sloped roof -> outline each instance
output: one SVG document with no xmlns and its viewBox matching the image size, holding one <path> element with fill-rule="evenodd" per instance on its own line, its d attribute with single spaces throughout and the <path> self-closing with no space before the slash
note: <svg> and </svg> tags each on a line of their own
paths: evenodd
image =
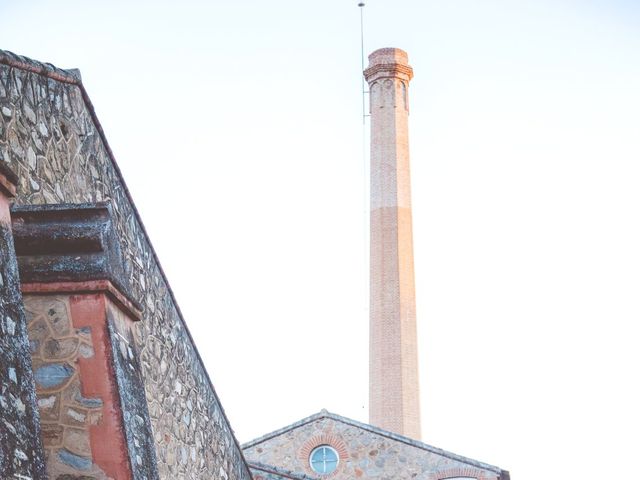
<svg viewBox="0 0 640 480">
<path fill-rule="evenodd" d="M 317 480 L 317 478 L 304 474 L 293 472 L 289 470 L 278 467 L 257 462 L 248 462 L 249 467 L 252 471 L 254 470 L 277 476 L 294 480 Z"/>
<path fill-rule="evenodd" d="M 245 450 L 295 429 L 313 422 L 323 419 L 329 419 L 391 439 L 398 442 L 442 456 L 477 468 L 494 472 L 504 478 L 508 478 L 508 473 L 499 467 L 488 464 L 459 455 L 389 431 L 335 414 L 323 409 L 322 411 L 291 424 L 285 427 L 267 434 L 243 444 L 241 448 Z"/>
</svg>

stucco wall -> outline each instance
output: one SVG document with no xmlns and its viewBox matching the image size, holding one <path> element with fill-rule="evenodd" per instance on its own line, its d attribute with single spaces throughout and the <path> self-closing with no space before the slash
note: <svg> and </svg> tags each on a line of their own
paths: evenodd
<svg viewBox="0 0 640 480">
<path fill-rule="evenodd" d="M 144 307 L 143 320 L 137 324 L 135 336 L 140 349 L 141 367 L 155 441 L 160 477 L 173 480 L 209 478 L 248 479 L 250 475 L 208 377 L 182 319 L 114 163 L 88 105 L 78 78 L 69 72 L 60 70 L 0 51 L 0 156 L 19 176 L 17 204 L 98 202 L 108 200 L 112 201 L 115 224 L 121 243 L 126 273 L 132 294 Z"/>
</svg>

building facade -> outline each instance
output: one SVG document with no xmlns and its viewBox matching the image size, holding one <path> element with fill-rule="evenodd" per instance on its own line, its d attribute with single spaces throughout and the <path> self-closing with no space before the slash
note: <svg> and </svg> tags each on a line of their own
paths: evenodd
<svg viewBox="0 0 640 480">
<path fill-rule="evenodd" d="M 419 437 L 419 411 L 408 409 L 401 415 L 418 418 L 417 428 L 392 432 L 384 426 L 385 410 L 371 426 L 323 412 L 240 447 L 196 348 L 77 71 L 62 69 L 0 50 L 0 333 L 0 479 L 103 480 L 197 480 L 201 479 L 248 480 L 346 478 L 403 478 L 437 480 L 446 478 L 507 479 L 508 473 L 498 468 L 448 453 L 408 437 Z M 399 286 L 403 300 L 396 304 L 408 332 L 415 327 L 415 315 L 411 313 L 412 294 L 405 287 L 413 281 L 412 260 L 401 254 Z M 400 362 L 404 404 L 417 404 L 417 371 L 405 361 Z M 380 214 L 383 218 L 401 218 L 395 226 L 406 231 L 406 204 L 398 202 Z M 401 79 L 394 85 L 394 102 L 406 102 L 407 90 Z M 393 110 L 392 117 L 401 122 L 405 113 Z M 388 64 L 388 52 L 374 57 Z M 382 66 L 374 77 L 384 82 Z M 415 375 L 415 385 L 404 382 Z M 401 345 L 410 337 L 399 335 Z"/>
<path fill-rule="evenodd" d="M 3 293 L 5 307 L 12 305 L 16 335 L 26 327 L 30 338 L 3 345 L 0 381 L 4 386 L 7 408 L 0 403 L 3 420 L 21 424 L 0 427 L 3 449 L 0 459 L 0 478 L 45 478 L 40 464 L 43 450 L 31 451 L 40 436 L 48 454 L 47 467 L 50 479 L 103 478 L 153 478 L 191 480 L 210 478 L 248 480 L 251 476 L 241 451 L 171 291 L 77 71 L 64 70 L 0 50 L 0 162 L 15 178 L 15 208 L 46 205 L 53 224 L 73 223 L 79 235 L 51 251 L 37 249 L 38 240 L 27 240 L 22 252 L 51 262 L 53 276 L 39 275 L 47 271 L 43 263 L 33 274 L 29 283 L 53 284 L 52 291 L 24 291 L 26 307 L 22 305 L 17 275 L 6 275 Z M 126 379 L 127 369 L 119 365 L 115 347 L 103 352 L 102 373 L 114 379 L 109 392 L 87 384 L 95 372 L 84 367 L 92 362 L 99 343 L 112 339 L 122 327 L 136 369 L 134 378 Z M 56 205 L 73 211 L 78 205 L 100 207 L 101 203 L 109 203 L 109 227 L 117 242 L 120 267 L 100 270 L 108 261 L 110 245 L 101 245 L 102 233 L 95 233 L 99 219 L 56 219 Z M 103 455 L 96 454 L 96 443 L 105 442 L 103 424 L 107 416 L 113 417 L 112 430 L 120 432 L 120 442 L 128 473 L 111 473 Z M 140 381 L 146 413 L 127 411 L 127 402 L 142 403 L 142 399 L 126 399 L 126 382 Z M 77 319 L 78 294 L 104 298 L 93 312 L 95 325 L 85 318 L 83 309 Z M 150 428 L 153 441 L 147 457 L 141 455 L 135 444 L 141 441 L 130 425 Z M 140 318 L 120 319 L 128 313 L 111 305 L 115 296 L 124 296 L 139 308 Z M 84 270 L 70 260 L 76 252 L 86 256 L 87 264 Z M 3 245 L 3 255 L 15 256 L 8 237 Z M 110 286 L 82 287 L 82 282 L 110 282 Z M 28 229 L 36 236 L 47 236 L 47 227 Z M 33 368 L 23 354 L 32 344 Z M 112 321 L 106 322 L 106 311 L 111 311 Z M 156 473 L 148 474 L 149 463 Z"/>
<path fill-rule="evenodd" d="M 254 477 L 260 474 L 259 466 L 272 465 L 283 470 L 316 478 L 355 479 L 387 479 L 410 480 L 414 479 L 435 480 L 451 479 L 504 480 L 509 478 L 508 471 L 433 447 L 416 440 L 324 411 L 247 443 L 243 447 L 246 458 L 254 473 Z M 314 453 L 326 446 L 335 453 L 336 462 L 328 454 L 323 456 Z"/>
</svg>

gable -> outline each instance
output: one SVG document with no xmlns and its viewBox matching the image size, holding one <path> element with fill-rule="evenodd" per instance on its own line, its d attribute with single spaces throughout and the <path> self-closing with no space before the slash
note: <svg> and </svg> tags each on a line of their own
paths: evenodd
<svg viewBox="0 0 640 480">
<path fill-rule="evenodd" d="M 270 465 L 297 473 L 320 477 L 310 466 L 309 455 L 319 445 L 330 445 L 339 455 L 338 467 L 329 477 L 337 479 L 378 478 L 439 480 L 449 478 L 468 478 L 482 480 L 508 480 L 508 473 L 499 468 L 438 449 L 414 440 L 339 416 L 324 412 L 243 445 L 243 451 L 247 461 Z"/>
</svg>

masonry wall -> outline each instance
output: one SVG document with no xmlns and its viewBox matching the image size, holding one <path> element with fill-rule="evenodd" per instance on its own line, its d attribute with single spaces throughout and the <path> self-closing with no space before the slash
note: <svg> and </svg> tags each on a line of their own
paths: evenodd
<svg viewBox="0 0 640 480">
<path fill-rule="evenodd" d="M 25 317 L 22 301 L 18 276 L 18 267 L 14 250 L 13 239 L 9 224 L 7 199 L 0 193 L 0 429 L 0 478 L 18 478 L 40 480 L 45 478 L 44 457 L 40 435 L 40 427 L 36 402 L 31 359 L 29 351 Z"/>
<path fill-rule="evenodd" d="M 144 386 L 153 430 L 160 478 L 181 480 L 207 478 L 250 479 L 250 474 L 224 413 L 159 266 L 99 127 L 95 122 L 90 105 L 78 77 L 71 72 L 60 70 L 0 51 L 0 156 L 19 176 L 17 204 L 98 202 L 108 200 L 112 201 L 115 224 L 121 243 L 129 291 L 144 307 L 143 320 L 136 325 L 134 340 L 139 347 Z"/>
<path fill-rule="evenodd" d="M 253 480 L 319 480 L 318 476 L 314 477 L 306 475 L 298 474 L 275 467 L 270 465 L 250 464 L 250 469 L 253 476 Z"/>
<path fill-rule="evenodd" d="M 97 395 L 84 395 L 80 377 L 81 362 L 88 366 L 97 361 L 90 326 L 80 326 L 80 318 L 73 320 L 71 312 L 72 298 L 68 295 L 53 295 L 47 296 L 25 295 L 24 300 L 25 305 L 42 428 L 42 435 L 47 455 L 47 473 L 50 479 L 55 480 L 64 475 L 74 476 L 83 475 L 88 478 L 103 480 L 108 478 L 106 472 L 92 461 L 91 440 L 91 430 L 105 423 L 105 400 Z"/>
<path fill-rule="evenodd" d="M 501 471 L 497 468 L 483 465 L 476 461 L 465 462 L 463 458 L 434 448 L 408 438 L 377 433 L 368 426 L 356 422 L 348 423 L 327 417 L 309 421 L 304 421 L 293 425 L 291 429 L 269 438 L 259 439 L 246 445 L 244 451 L 247 461 L 270 465 L 298 473 L 318 478 L 320 476 L 311 470 L 309 463 L 309 455 L 314 448 L 323 445 L 330 445 L 336 450 L 340 458 L 337 470 L 329 476 L 334 480 L 371 479 L 420 480 L 438 480 L 456 477 L 462 477 L 479 480 L 500 480 Z"/>
<path fill-rule="evenodd" d="M 138 353 L 131 337 L 132 320 L 102 292 L 86 292 L 78 294 L 59 294 L 25 293 L 24 299 L 43 440 L 46 451 L 48 479 L 53 480 L 68 480 L 72 479 L 97 480 L 118 479 L 157 480 L 155 450 L 146 418 L 146 404 L 137 366 Z"/>
</svg>

